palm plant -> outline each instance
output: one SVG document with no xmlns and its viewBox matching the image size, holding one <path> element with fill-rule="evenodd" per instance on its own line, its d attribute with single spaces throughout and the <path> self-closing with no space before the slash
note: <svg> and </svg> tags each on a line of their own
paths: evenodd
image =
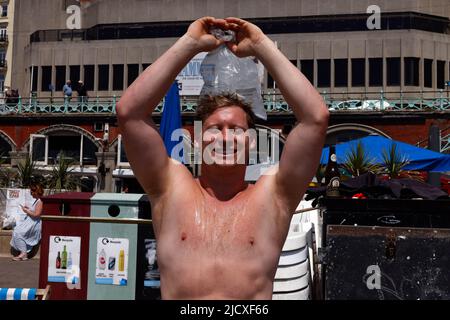
<svg viewBox="0 0 450 320">
<path fill-rule="evenodd" d="M 47 182 L 49 188 L 55 191 L 68 190 L 76 190 L 81 183 L 77 177 L 71 173 L 74 169 L 69 167 L 74 163 L 74 159 L 69 157 L 65 156 L 64 152 L 60 152 L 58 158 L 57 162 L 53 169 Z"/>
<path fill-rule="evenodd" d="M 385 173 L 392 179 L 400 177 L 404 167 L 410 162 L 406 156 L 402 156 L 398 150 L 397 146 L 394 142 L 388 150 L 384 149 L 382 155 L 383 161 L 382 165 L 384 174 Z"/>
<path fill-rule="evenodd" d="M 18 175 L 19 183 L 21 188 L 29 188 L 32 184 L 38 180 L 39 180 L 39 176 L 37 173 L 36 166 L 36 162 L 32 161 L 30 157 L 26 157 L 26 158 L 25 162 L 21 163 L 18 164 Z"/>
<path fill-rule="evenodd" d="M 357 145 L 353 146 L 347 153 L 344 161 L 341 166 L 346 174 L 352 177 L 360 176 L 360 175 L 368 172 L 372 172 L 377 173 L 379 170 L 379 165 L 374 163 L 374 159 L 370 158 L 363 145 L 359 140 Z"/>
</svg>

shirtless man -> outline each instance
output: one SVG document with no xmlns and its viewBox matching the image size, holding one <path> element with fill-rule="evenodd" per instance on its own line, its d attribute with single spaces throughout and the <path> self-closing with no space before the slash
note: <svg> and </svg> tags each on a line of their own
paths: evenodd
<svg viewBox="0 0 450 320">
<path fill-rule="evenodd" d="M 193 22 L 184 35 L 142 74 L 125 92 L 117 108 L 118 120 L 128 158 L 138 180 L 148 194 L 152 205 L 152 218 L 157 241 L 157 254 L 161 277 L 161 291 L 163 299 L 271 299 L 274 279 L 282 247 L 288 232 L 292 216 L 318 166 L 328 123 L 329 113 L 320 95 L 301 73 L 277 48 L 273 42 L 255 25 L 237 18 L 217 19 L 210 17 L 204 17 Z M 168 157 L 162 140 L 151 118 L 151 114 L 184 66 L 198 53 L 215 49 L 223 43 L 207 32 L 212 26 L 235 31 L 237 35 L 237 43 L 226 43 L 230 50 L 239 57 L 254 56 L 263 63 L 277 83 L 285 99 L 292 109 L 299 123 L 289 134 L 278 168 L 274 174 L 262 176 L 253 187 L 245 182 L 245 165 L 202 164 L 200 179 L 194 179 L 186 167 Z M 204 131 L 213 128 L 223 134 L 223 140 L 241 138 L 227 135 L 227 129 L 248 129 L 251 122 L 247 112 L 237 104 L 220 107 L 203 119 L 202 127 Z M 204 137 L 204 147 L 218 137 Z M 216 154 L 216 158 L 229 156 L 225 150 L 224 155 Z"/>
</svg>

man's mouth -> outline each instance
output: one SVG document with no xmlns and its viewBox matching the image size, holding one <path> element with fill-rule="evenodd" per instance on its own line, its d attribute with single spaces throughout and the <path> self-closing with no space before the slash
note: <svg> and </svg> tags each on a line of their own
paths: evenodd
<svg viewBox="0 0 450 320">
<path fill-rule="evenodd" d="M 233 156 L 237 153 L 237 149 L 232 149 L 230 150 L 213 150 L 213 155 L 215 156 L 222 157 L 226 157 Z"/>
</svg>

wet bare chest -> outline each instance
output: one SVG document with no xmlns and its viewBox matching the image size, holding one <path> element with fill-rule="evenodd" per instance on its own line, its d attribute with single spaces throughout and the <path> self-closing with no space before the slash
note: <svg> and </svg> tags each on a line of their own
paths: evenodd
<svg viewBox="0 0 450 320">
<path fill-rule="evenodd" d="M 261 226 L 260 212 L 251 207 L 244 200 L 229 204 L 209 204 L 191 207 L 184 216 L 179 216 L 178 232 L 180 245 L 195 248 L 202 247 L 207 250 L 220 251 L 237 247 L 250 249 L 255 246 L 260 234 Z"/>
</svg>

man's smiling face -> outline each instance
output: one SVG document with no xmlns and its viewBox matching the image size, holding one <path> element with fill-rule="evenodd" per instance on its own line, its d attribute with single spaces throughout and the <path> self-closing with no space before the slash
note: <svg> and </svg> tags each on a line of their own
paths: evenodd
<svg viewBox="0 0 450 320">
<path fill-rule="evenodd" d="M 237 106 L 222 107 L 214 111 L 203 123 L 203 147 L 202 151 L 203 157 L 203 161 L 207 164 L 229 165 L 246 164 L 245 160 L 249 150 L 249 138 L 247 133 L 248 127 L 247 115 L 243 109 Z"/>
</svg>

